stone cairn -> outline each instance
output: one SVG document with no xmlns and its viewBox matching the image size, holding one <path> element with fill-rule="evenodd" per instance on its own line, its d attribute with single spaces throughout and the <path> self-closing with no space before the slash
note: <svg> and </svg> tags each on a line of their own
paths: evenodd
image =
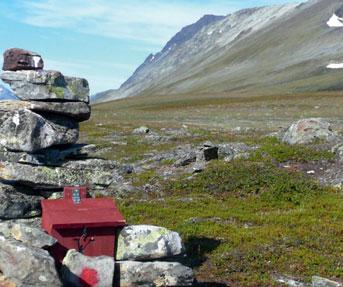
<svg viewBox="0 0 343 287">
<path fill-rule="evenodd" d="M 40 201 L 44 198 L 55 197 L 66 185 L 87 185 L 91 191 L 104 189 L 116 183 L 124 171 L 115 162 L 91 157 L 97 148 L 93 145 L 77 144 L 79 133 L 79 122 L 89 119 L 91 111 L 89 104 L 89 88 L 87 80 L 73 77 L 68 77 L 57 71 L 43 70 L 44 64 L 42 57 L 36 53 L 20 49 L 9 49 L 4 54 L 3 72 L 0 78 L 11 87 L 19 100 L 0 101 L 0 286 L 60 286 L 64 284 L 72 286 L 190 286 L 193 282 L 193 273 L 191 269 L 169 259 L 183 254 L 184 250 L 181 238 L 178 234 L 162 227 L 144 225 L 128 226 L 118 231 L 116 254 L 112 257 L 87 257 L 74 250 L 69 251 L 63 261 L 62 267 L 56 270 L 55 262 L 46 249 L 57 241 L 40 229 Z M 93 282 L 94 278 L 84 274 L 84 270 L 96 270 L 97 280 Z"/>
</svg>

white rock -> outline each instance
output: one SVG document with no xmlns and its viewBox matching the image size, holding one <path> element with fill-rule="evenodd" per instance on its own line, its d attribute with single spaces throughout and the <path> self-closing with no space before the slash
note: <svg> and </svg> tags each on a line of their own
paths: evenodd
<svg viewBox="0 0 343 287">
<path fill-rule="evenodd" d="M 162 227 L 143 225 L 134 225 L 123 228 L 118 237 L 118 242 L 116 260 L 145 260 L 165 258 L 181 254 L 183 250 L 182 240 L 179 234 Z"/>
<path fill-rule="evenodd" d="M 101 287 L 108 287 L 113 286 L 115 264 L 114 266 L 114 258 L 106 256 L 90 257 L 84 255 L 72 249 L 73 250 L 69 250 L 62 263 L 63 264 L 62 273 L 63 282 L 69 286 L 82 287 L 86 286 Z"/>
</svg>

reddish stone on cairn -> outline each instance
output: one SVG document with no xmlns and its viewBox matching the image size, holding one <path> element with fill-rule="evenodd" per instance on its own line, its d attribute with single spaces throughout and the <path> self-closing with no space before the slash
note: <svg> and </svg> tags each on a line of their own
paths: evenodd
<svg viewBox="0 0 343 287">
<path fill-rule="evenodd" d="M 28 70 L 36 70 L 43 69 L 44 65 L 43 59 L 42 58 L 39 54 L 29 51 L 21 49 L 16 48 L 12 48 L 5 51 L 3 55 L 4 56 L 3 69 L 3 70 L 7 71 Z"/>
</svg>

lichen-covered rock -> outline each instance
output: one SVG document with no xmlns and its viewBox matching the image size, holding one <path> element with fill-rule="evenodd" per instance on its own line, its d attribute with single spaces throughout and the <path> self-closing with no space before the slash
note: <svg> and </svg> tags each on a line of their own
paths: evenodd
<svg viewBox="0 0 343 287">
<path fill-rule="evenodd" d="M 315 287 L 342 287 L 343 285 L 343 284 L 338 282 L 334 281 L 324 278 L 317 276 L 313 276 L 312 279 L 312 286 Z"/>
<path fill-rule="evenodd" d="M 116 261 L 116 267 L 115 278 L 118 286 L 125 287 L 136 287 L 141 286 L 147 287 L 192 286 L 194 280 L 193 277 L 193 273 L 191 268 L 184 266 L 179 263 L 153 261 L 155 262 L 146 262 L 124 261 Z"/>
<path fill-rule="evenodd" d="M 0 219 L 11 219 L 28 218 L 41 215 L 40 201 L 42 197 L 33 194 L 32 191 L 27 188 L 21 187 L 20 186 L 16 187 L 0 183 Z"/>
<path fill-rule="evenodd" d="M 174 232 L 162 227 L 146 225 L 131 225 L 123 228 L 118 236 L 118 243 L 117 247 L 116 260 L 143 260 L 160 259 L 175 256 L 181 254 L 183 250 L 182 240 L 178 233 Z"/>
<path fill-rule="evenodd" d="M 101 287 L 107 287 L 113 286 L 114 274 L 115 263 L 113 257 L 104 256 L 94 257 L 89 257 L 84 255 L 80 253 L 75 250 L 69 250 L 63 261 L 62 275 L 63 281 L 68 286 L 82 287 L 86 286 Z"/>
<path fill-rule="evenodd" d="M 89 103 L 89 86 L 87 80 L 81 78 L 67 77 L 56 71 L 49 71 L 44 70 L 40 71 L 19 71 L 13 72 L 9 71 L 2 73 L 0 77 L 4 82 L 9 84 L 17 97 L 23 100 L 44 100 L 67 101 L 80 101 Z"/>
<path fill-rule="evenodd" d="M 6 101 L 0 101 L 0 111 L 14 111 L 22 109 L 27 109 L 33 111 L 37 113 L 49 113 L 71 117 L 77 121 L 80 122 L 90 119 L 91 110 L 90 106 L 84 102 L 53 102 L 31 101 L 22 101 L 8 100 Z"/>
<path fill-rule="evenodd" d="M 93 169 L 85 167 L 80 169 L 74 168 L 37 166 L 33 166 L 25 164 L 5 162 L 0 162 L 0 180 L 7 182 L 15 182 L 20 184 L 37 188 L 58 188 L 70 185 L 74 185 L 105 186 L 109 186 L 112 182 L 116 180 L 116 173 L 113 171 L 106 171 L 102 169 Z"/>
<path fill-rule="evenodd" d="M 3 69 L 4 70 L 10 71 L 25 70 L 36 70 L 43 69 L 44 65 L 43 59 L 42 58 L 39 54 L 29 51 L 21 49 L 16 48 L 12 48 L 5 51 L 3 55 L 4 56 Z"/>
<path fill-rule="evenodd" d="M 29 110 L 24 109 L 20 110 L 5 112 L 0 112 L 0 144 L 10 150 L 18 151 L 35 152 L 55 145 L 70 144 L 74 144 L 78 140 L 79 132 L 79 127 L 77 122 L 65 117 L 47 115 L 44 117 Z"/>
<path fill-rule="evenodd" d="M 55 268 L 55 264 L 54 259 L 50 256 L 48 252 L 40 248 L 30 247 L 27 245 L 14 239 L 6 238 L 0 234 L 0 269 L 6 278 L 10 279 L 12 281 L 19 287 L 27 287 L 31 286 L 34 287 L 38 286 L 43 287 L 49 287 L 62 286 Z"/>
<path fill-rule="evenodd" d="M 35 247 L 42 248 L 49 247 L 53 245 L 57 242 L 57 240 L 46 233 L 39 228 L 33 227 L 22 223 L 18 223 L 2 222 L 4 223 L 0 223 L 0 233 L 1 231 L 1 226 L 6 224 L 9 228 L 11 238 L 12 237 L 18 241 L 22 242 L 30 246 Z"/>
<path fill-rule="evenodd" d="M 308 119 L 303 119 L 296 122 L 291 125 L 281 137 L 281 141 L 290 145 L 297 144 L 308 144 L 316 140 L 322 140 L 329 141 L 333 140 L 337 138 L 337 134 L 333 131 L 330 124 L 322 119 L 312 118 Z"/>
</svg>

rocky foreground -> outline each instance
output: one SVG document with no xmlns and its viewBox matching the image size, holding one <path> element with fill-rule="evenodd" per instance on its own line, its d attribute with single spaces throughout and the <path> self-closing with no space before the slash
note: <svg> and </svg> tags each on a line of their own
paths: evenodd
<svg viewBox="0 0 343 287">
<path fill-rule="evenodd" d="M 11 49 L 4 53 L 4 71 L 0 79 L 9 84 L 20 101 L 0 101 L 0 274 L 0 286 L 60 286 L 64 285 L 78 286 L 190 286 L 193 282 L 193 273 L 191 269 L 169 259 L 183 254 L 184 248 L 180 235 L 162 227 L 141 225 L 137 226 L 128 226 L 118 232 L 118 245 L 114 257 L 87 257 L 74 250 L 69 250 L 60 267 L 47 251 L 57 241 L 42 230 L 40 220 L 41 210 L 40 201 L 44 198 L 57 198 L 61 196 L 62 188 L 67 185 L 87 185 L 93 196 L 97 190 L 102 190 L 119 181 L 129 168 L 120 166 L 115 161 L 108 161 L 90 156 L 97 148 L 91 145 L 77 144 L 79 136 L 79 123 L 90 118 L 89 93 L 88 82 L 84 79 L 64 76 L 61 72 L 43 70 L 44 64 L 40 55 L 20 49 Z"/>
</svg>

